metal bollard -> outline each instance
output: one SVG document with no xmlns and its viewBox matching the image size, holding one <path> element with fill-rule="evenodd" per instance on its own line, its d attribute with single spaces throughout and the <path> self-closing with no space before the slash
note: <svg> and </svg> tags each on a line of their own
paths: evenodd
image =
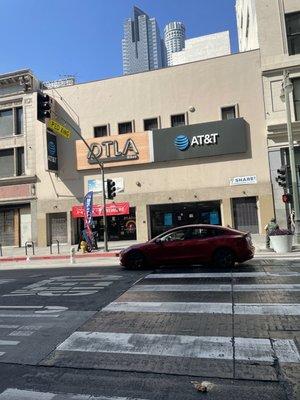
<svg viewBox="0 0 300 400">
<path fill-rule="evenodd" d="M 70 263 L 73 264 L 74 264 L 75 260 L 75 251 L 76 251 L 74 247 L 73 246 L 70 250 Z"/>
<path fill-rule="evenodd" d="M 2 257 L 3 256 L 2 245 L 0 242 L 0 256 Z"/>
<path fill-rule="evenodd" d="M 55 240 L 57 247 L 57 254 L 60 254 L 60 247 L 59 240 Z M 52 247 L 54 243 L 52 242 L 51 241 L 50 248 L 50 254 L 53 254 L 53 250 Z"/>
</svg>

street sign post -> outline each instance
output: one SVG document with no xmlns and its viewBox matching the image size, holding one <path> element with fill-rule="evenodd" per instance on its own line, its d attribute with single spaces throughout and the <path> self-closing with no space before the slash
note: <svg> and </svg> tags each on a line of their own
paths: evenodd
<svg viewBox="0 0 300 400">
<path fill-rule="evenodd" d="M 47 124 L 47 127 L 53 131 L 53 132 L 58 134 L 68 139 L 71 137 L 71 131 L 66 128 L 62 125 L 56 121 L 52 119 L 50 119 Z"/>
</svg>

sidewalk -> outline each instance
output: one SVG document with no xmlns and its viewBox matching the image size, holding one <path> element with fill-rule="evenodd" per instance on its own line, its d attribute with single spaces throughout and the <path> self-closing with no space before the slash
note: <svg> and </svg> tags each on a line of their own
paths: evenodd
<svg viewBox="0 0 300 400">
<path fill-rule="evenodd" d="M 99 250 L 94 250 L 93 252 L 84 254 L 77 250 L 77 245 L 68 245 L 66 244 L 60 245 L 59 253 L 56 245 L 53 245 L 52 254 L 50 252 L 50 247 L 35 247 L 33 256 L 33 249 L 28 247 L 26 256 L 25 247 L 2 247 L 2 256 L 0 256 L 0 264 L 3 262 L 14 262 L 30 260 L 69 260 L 71 256 L 71 249 L 75 249 L 75 259 L 80 259 L 82 262 L 97 259 L 111 257 L 118 257 L 119 253 L 122 249 L 139 242 L 135 241 L 119 241 L 117 242 L 109 242 L 108 245 L 109 251 L 106 253 L 103 249 L 103 243 L 99 243 Z"/>
</svg>

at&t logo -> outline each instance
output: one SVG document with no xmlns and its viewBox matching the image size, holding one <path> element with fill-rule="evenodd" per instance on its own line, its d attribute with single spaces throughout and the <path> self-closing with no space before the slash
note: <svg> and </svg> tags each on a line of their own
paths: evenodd
<svg viewBox="0 0 300 400">
<path fill-rule="evenodd" d="M 187 136 L 185 135 L 179 135 L 175 138 L 174 143 L 177 149 L 183 151 L 187 149 L 190 145 L 190 142 Z"/>
</svg>

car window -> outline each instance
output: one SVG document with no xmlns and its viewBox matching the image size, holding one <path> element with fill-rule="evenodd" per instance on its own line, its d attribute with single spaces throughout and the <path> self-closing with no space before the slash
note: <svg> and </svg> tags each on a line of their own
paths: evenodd
<svg viewBox="0 0 300 400">
<path fill-rule="evenodd" d="M 161 237 L 161 240 L 164 241 L 180 241 L 185 240 L 186 236 L 186 230 L 177 230 L 175 231 L 170 233 L 166 235 Z"/>
<path fill-rule="evenodd" d="M 211 236 L 211 230 L 206 228 L 201 228 L 195 227 L 197 228 L 191 228 L 188 237 L 190 239 L 201 239 L 206 238 Z"/>
</svg>

